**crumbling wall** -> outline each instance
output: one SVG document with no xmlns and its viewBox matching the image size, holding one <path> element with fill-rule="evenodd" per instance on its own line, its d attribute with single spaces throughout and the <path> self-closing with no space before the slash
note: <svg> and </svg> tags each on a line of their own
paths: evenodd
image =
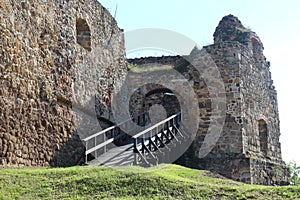
<svg viewBox="0 0 300 200">
<path fill-rule="evenodd" d="M 253 32 L 245 28 L 237 18 L 232 15 L 228 15 L 221 20 L 214 34 L 214 44 L 202 48 L 209 54 L 218 68 L 224 84 L 226 94 L 210 94 L 202 75 L 189 63 L 185 64 L 181 69 L 185 77 L 189 80 L 198 96 L 199 110 L 199 129 L 193 142 L 187 152 L 175 162 L 186 166 L 214 171 L 232 179 L 248 183 L 272 185 L 284 185 L 289 183 L 289 171 L 285 164 L 282 160 L 281 155 L 279 138 L 280 134 L 276 91 L 273 85 L 269 68 L 270 64 L 263 55 L 263 46 L 258 36 Z M 210 124 L 213 123 L 211 109 L 210 95 L 226 95 L 226 106 L 225 123 L 220 136 L 213 149 L 204 157 L 199 156 L 199 152 L 202 147 L 206 148 L 205 139 L 207 135 Z M 147 58 L 130 60 L 131 63 L 151 63 L 156 62 L 176 66 L 176 61 L 181 60 L 177 57 L 163 57 L 159 58 Z M 190 56 L 197 53 L 198 49 L 194 49 Z M 180 59 L 189 58 L 189 56 L 184 56 Z"/>
<path fill-rule="evenodd" d="M 289 184 L 289 173 L 287 168 L 282 160 L 279 139 L 280 133 L 276 91 L 274 88 L 270 70 L 270 64 L 263 55 L 263 46 L 258 36 L 253 32 L 245 28 L 237 18 L 231 15 L 227 15 L 221 20 L 214 34 L 214 44 L 203 48 L 212 56 L 218 67 L 223 79 L 225 85 L 227 102 L 226 121 L 223 130 L 223 134 L 220 138 L 216 146 L 209 155 L 201 160 L 199 166 L 203 166 L 207 169 L 213 170 L 232 178 L 236 180 L 240 180 L 249 183 L 273 185 L 284 184 Z M 244 167 L 241 168 L 240 162 L 249 163 L 246 172 Z"/>
<path fill-rule="evenodd" d="M 110 96 L 113 86 L 108 84 L 115 84 L 123 78 L 126 72 L 124 42 L 122 31 L 118 27 L 116 22 L 106 9 L 95 0 L 75 1 L 76 0 L 41 1 L 37 0 L 25 1 L 4 0 L 0 2 L 0 119 L 0 165 L 5 166 L 37 166 L 60 165 L 74 165 L 81 161 L 85 148 L 77 134 L 75 122 L 76 115 L 73 110 L 74 100 L 78 106 L 85 107 L 96 92 L 95 87 L 90 87 L 85 79 L 90 74 L 93 80 L 97 80 L 98 98 L 99 111 L 108 110 L 110 105 Z M 85 61 L 94 59 L 96 54 L 98 59 L 94 62 Z M 85 68 L 84 76 L 81 74 Z M 82 88 L 78 89 L 79 84 Z"/>
<path fill-rule="evenodd" d="M 155 81 L 145 84 L 143 84 L 137 81 L 135 84 L 136 90 L 130 97 L 130 113 L 134 116 L 149 111 L 150 107 L 156 104 L 164 107 L 167 112 L 167 117 L 180 111 L 180 104 L 177 99 L 172 90 L 163 86 L 165 85 L 155 84 Z M 163 57 L 154 57 L 131 59 L 127 59 L 130 64 L 129 70 L 132 72 L 130 73 L 134 78 L 136 80 L 141 80 L 144 78 L 141 74 L 146 72 L 140 72 L 134 68 L 144 69 L 161 67 L 160 74 L 165 75 L 169 74 L 169 70 L 177 70 L 178 72 L 183 74 L 187 72 L 187 65 L 189 65 L 188 61 L 179 56 L 167 56 Z M 163 70 L 164 66 L 171 66 L 171 69 L 164 69 Z M 159 80 L 161 77 L 162 81 L 166 76 L 160 77 L 154 77 Z"/>
</svg>

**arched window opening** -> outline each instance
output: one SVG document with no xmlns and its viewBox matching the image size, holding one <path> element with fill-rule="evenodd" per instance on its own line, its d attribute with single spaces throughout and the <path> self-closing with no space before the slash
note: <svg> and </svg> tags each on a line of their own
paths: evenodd
<svg viewBox="0 0 300 200">
<path fill-rule="evenodd" d="M 91 32 L 89 27 L 86 21 L 87 20 L 81 19 L 77 19 L 76 22 L 77 41 L 77 43 L 83 47 L 85 49 L 89 51 L 91 51 Z"/>
<path fill-rule="evenodd" d="M 254 58 L 260 58 L 262 56 L 262 52 L 263 48 L 261 43 L 258 38 L 252 37 L 251 39 L 252 45 L 252 49 Z"/>
<path fill-rule="evenodd" d="M 264 120 L 260 119 L 258 123 L 259 127 L 259 131 L 260 145 L 261 152 L 264 154 L 267 154 L 268 146 L 268 131 L 267 124 Z"/>
</svg>

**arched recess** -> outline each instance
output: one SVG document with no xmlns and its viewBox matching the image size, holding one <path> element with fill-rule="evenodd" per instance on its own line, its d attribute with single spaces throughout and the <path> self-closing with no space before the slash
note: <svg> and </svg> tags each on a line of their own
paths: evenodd
<svg viewBox="0 0 300 200">
<path fill-rule="evenodd" d="M 163 106 L 167 116 L 168 117 L 172 115 L 181 111 L 181 109 L 179 101 L 173 91 L 158 84 L 150 83 L 143 86 L 142 86 L 134 92 L 130 98 L 130 103 L 129 101 L 130 108 L 129 113 L 130 111 L 131 116 L 136 116 L 142 113 L 146 113 L 146 114 L 149 119 L 149 112 L 151 107 L 155 105 L 158 105 Z M 143 124 L 143 119 L 142 121 L 141 125 L 142 124 Z M 147 123 L 146 123 L 143 125 L 147 125 Z M 149 123 L 152 120 L 150 119 Z"/>
<path fill-rule="evenodd" d="M 253 53 L 253 57 L 257 59 L 261 58 L 261 57 L 263 54 L 263 47 L 261 42 L 260 42 L 259 38 L 255 37 L 251 37 L 252 49 Z"/>
<path fill-rule="evenodd" d="M 156 88 L 146 93 L 144 101 L 145 107 L 148 111 L 153 104 L 158 104 L 162 105 L 165 109 L 168 117 L 181 111 L 181 109 L 179 101 L 175 94 L 174 95 L 173 91 L 167 88 Z"/>
<path fill-rule="evenodd" d="M 261 151 L 263 154 L 267 154 L 268 146 L 268 129 L 266 121 L 262 119 L 261 118 L 258 122 L 259 133 L 260 143 L 260 147 Z"/>
<path fill-rule="evenodd" d="M 77 43 L 83 47 L 85 49 L 89 51 L 91 51 L 91 32 L 89 26 L 86 21 L 86 20 L 80 18 L 76 20 L 76 35 Z"/>
</svg>

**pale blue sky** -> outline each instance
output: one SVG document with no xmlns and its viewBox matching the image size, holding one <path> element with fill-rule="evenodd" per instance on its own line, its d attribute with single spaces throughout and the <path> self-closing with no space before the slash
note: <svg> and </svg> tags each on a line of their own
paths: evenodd
<svg viewBox="0 0 300 200">
<path fill-rule="evenodd" d="M 264 54 L 271 63 L 271 70 L 274 83 L 278 93 L 279 108 L 281 125 L 281 137 L 283 160 L 288 161 L 294 160 L 300 165 L 300 129 L 297 127 L 300 122 L 299 90 L 300 68 L 298 59 L 298 55 L 300 44 L 300 0 L 263 0 L 241 1 L 235 0 L 212 0 L 208 1 L 196 0 L 188 0 L 184 1 L 178 0 L 143 0 L 98 0 L 114 15 L 117 4 L 116 18 L 120 27 L 126 31 L 130 31 L 143 28 L 159 28 L 168 29 L 182 34 L 190 38 L 196 42 L 201 46 L 213 43 L 213 35 L 215 28 L 223 16 L 230 14 L 237 16 L 242 22 L 244 26 L 257 33 L 265 47 Z"/>
</svg>

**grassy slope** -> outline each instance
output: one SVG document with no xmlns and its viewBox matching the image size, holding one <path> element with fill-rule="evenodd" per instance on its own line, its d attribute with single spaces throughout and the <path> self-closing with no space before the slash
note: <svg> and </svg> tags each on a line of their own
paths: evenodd
<svg viewBox="0 0 300 200">
<path fill-rule="evenodd" d="M 226 179 L 213 178 L 203 174 L 207 172 L 187 168 L 175 165 L 161 165 L 158 167 L 145 169 L 138 167 L 111 168 L 107 167 L 85 167 L 55 168 L 49 169 L 45 168 L 31 169 L 4 169 L 0 170 L 0 199 L 300 199 L 300 187 L 272 187 L 252 185 L 248 185 Z"/>
</svg>

